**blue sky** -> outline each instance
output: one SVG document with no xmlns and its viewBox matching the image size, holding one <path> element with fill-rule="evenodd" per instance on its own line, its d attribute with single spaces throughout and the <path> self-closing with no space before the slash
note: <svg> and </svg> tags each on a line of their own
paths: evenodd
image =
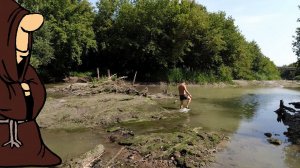
<svg viewBox="0 0 300 168">
<path fill-rule="evenodd" d="M 300 23 L 297 23 L 297 18 L 300 18 L 300 11 L 297 5 L 300 5 L 300 1 L 294 0 L 225 0 L 195 0 L 199 3 L 205 6 L 209 12 L 224 11 L 228 16 L 232 16 L 241 33 L 245 36 L 248 41 L 256 41 L 260 47 L 264 55 L 268 57 L 278 66 L 287 65 L 296 61 L 297 59 L 296 55 L 293 53 L 292 48 L 293 35 L 295 35 L 296 28 L 300 27 Z M 99 0 L 89 0 L 93 3 Z"/>
</svg>

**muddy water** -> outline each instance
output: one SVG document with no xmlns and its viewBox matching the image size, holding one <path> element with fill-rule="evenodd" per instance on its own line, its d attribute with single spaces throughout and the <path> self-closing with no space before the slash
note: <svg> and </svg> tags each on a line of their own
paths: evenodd
<svg viewBox="0 0 300 168">
<path fill-rule="evenodd" d="M 143 131 L 152 130 L 157 127 L 159 131 L 174 130 L 178 123 L 183 123 L 193 127 L 202 127 L 207 130 L 214 131 L 220 131 L 226 133 L 231 139 L 227 147 L 216 155 L 216 164 L 211 167 L 222 168 L 226 167 L 247 168 L 299 168 L 300 166 L 300 147 L 292 145 L 282 133 L 286 131 L 287 127 L 282 124 L 277 122 L 277 115 L 273 111 L 278 109 L 280 99 L 284 100 L 286 105 L 290 102 L 296 101 L 300 101 L 300 91 L 281 88 L 210 88 L 188 87 L 193 96 L 193 100 L 190 106 L 192 110 L 180 121 L 160 121 L 153 124 L 145 124 L 150 126 L 146 128 L 143 127 Z M 164 102 L 160 101 L 164 107 L 174 111 L 175 116 L 180 102 L 173 100 L 169 100 Z M 279 146 L 275 146 L 268 143 L 264 133 L 272 133 L 274 137 L 281 140 L 283 144 Z M 141 125 L 130 125 L 132 129 L 140 130 Z M 176 88 L 168 89 L 176 95 Z M 153 91 L 157 91 L 162 88 L 152 88 Z"/>
<path fill-rule="evenodd" d="M 44 141 L 47 146 L 62 158 L 63 162 L 67 160 L 72 158 L 77 157 L 92 149 L 96 146 L 102 142 L 102 136 L 97 131 L 83 130 L 70 131 L 60 130 L 53 130 L 41 129 L 41 133 Z"/>
<path fill-rule="evenodd" d="M 104 155 L 112 156 L 121 148 L 116 145 L 109 142 L 107 138 L 106 131 L 100 128 L 96 128 L 92 129 L 84 129 L 67 131 L 65 130 L 53 130 L 41 129 L 41 133 L 44 141 L 46 145 L 58 155 L 62 158 L 64 164 L 68 160 L 76 158 L 89 151 L 93 149 L 98 145 L 101 144 L 105 146 L 105 151 Z"/>
</svg>

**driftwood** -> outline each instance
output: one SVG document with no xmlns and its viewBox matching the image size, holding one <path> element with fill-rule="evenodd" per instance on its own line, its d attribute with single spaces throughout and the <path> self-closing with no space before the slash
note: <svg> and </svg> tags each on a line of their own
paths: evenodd
<svg viewBox="0 0 300 168">
<path fill-rule="evenodd" d="M 292 113 L 298 112 L 296 110 L 290 107 L 285 106 L 283 100 L 280 100 L 280 105 L 279 109 L 278 109 L 275 111 L 278 115 L 278 113 L 282 114 L 286 111 L 284 110 L 287 110 L 290 112 L 294 112 Z"/>
<path fill-rule="evenodd" d="M 138 72 L 136 70 L 134 77 L 132 85 L 134 85 L 136 80 L 137 74 Z"/>
</svg>

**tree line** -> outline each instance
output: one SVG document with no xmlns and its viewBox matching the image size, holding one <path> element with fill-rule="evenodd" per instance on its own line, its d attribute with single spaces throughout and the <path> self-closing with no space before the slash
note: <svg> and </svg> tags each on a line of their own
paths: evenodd
<svg viewBox="0 0 300 168">
<path fill-rule="evenodd" d="M 103 75 L 108 70 L 119 75 L 132 77 L 137 71 L 139 81 L 164 81 L 177 82 L 181 80 L 187 80 L 198 83 L 202 82 L 229 81 L 233 79 L 257 80 L 274 79 L 279 79 L 279 73 L 273 62 L 263 54 L 255 41 L 248 42 L 234 23 L 234 19 L 223 12 L 208 12 L 205 6 L 189 0 L 99 0 L 95 7 L 86 0 L 18 0 L 20 4 L 31 11 L 42 13 L 45 18 L 45 23 L 41 30 L 34 34 L 34 47 L 32 53 L 32 63 L 38 70 L 45 80 L 52 81 L 60 80 L 75 71 L 80 72 L 90 71 L 95 72 L 98 66 Z"/>
</svg>

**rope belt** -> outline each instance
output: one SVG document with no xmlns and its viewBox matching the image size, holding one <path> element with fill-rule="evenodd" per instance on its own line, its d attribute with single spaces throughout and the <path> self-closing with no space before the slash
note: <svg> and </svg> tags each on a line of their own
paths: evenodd
<svg viewBox="0 0 300 168">
<path fill-rule="evenodd" d="M 21 141 L 18 140 L 18 124 L 20 124 L 25 122 L 27 121 L 18 121 L 9 119 L 5 119 L 7 120 L 0 119 L 0 124 L 9 124 L 9 128 L 10 140 L 6 143 L 2 145 L 3 147 L 6 146 L 10 145 L 10 146 L 12 149 L 15 145 L 15 147 L 20 148 L 22 145 Z"/>
</svg>

